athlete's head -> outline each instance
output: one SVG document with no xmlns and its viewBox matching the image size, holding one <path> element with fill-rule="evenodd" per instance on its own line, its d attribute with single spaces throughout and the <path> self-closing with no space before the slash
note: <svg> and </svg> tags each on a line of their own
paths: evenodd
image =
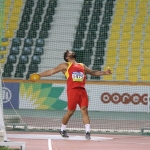
<svg viewBox="0 0 150 150">
<path fill-rule="evenodd" d="M 66 50 L 66 52 L 64 52 L 64 59 L 67 63 L 68 61 L 68 59 L 76 59 L 76 54 L 74 52 Z"/>
</svg>

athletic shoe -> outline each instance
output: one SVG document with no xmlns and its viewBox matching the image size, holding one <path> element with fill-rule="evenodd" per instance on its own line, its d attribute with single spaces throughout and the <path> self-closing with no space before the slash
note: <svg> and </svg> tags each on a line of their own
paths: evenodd
<svg viewBox="0 0 150 150">
<path fill-rule="evenodd" d="M 85 136 L 86 139 L 89 140 L 91 139 L 90 134 L 90 132 L 87 132 Z"/>
<path fill-rule="evenodd" d="M 62 137 L 66 138 L 70 137 L 66 134 L 68 133 L 64 130 L 62 132 L 60 129 L 59 133 L 60 133 Z"/>
</svg>

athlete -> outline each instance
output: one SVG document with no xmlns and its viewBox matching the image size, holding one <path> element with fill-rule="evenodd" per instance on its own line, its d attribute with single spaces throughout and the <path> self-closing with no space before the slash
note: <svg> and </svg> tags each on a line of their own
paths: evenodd
<svg viewBox="0 0 150 150">
<path fill-rule="evenodd" d="M 58 65 L 58 66 L 53 69 L 44 71 L 45 72 L 39 73 L 40 77 L 43 77 L 50 76 L 59 72 L 61 72 L 66 76 L 67 80 L 67 89 L 68 105 L 68 109 L 62 120 L 62 123 L 61 128 L 59 132 L 60 133 L 62 137 L 66 138 L 69 137 L 66 131 L 66 127 L 69 120 L 71 116 L 72 116 L 76 109 L 77 104 L 79 105 L 82 115 L 83 122 L 85 126 L 86 133 L 85 137 L 88 141 L 89 140 L 91 139 L 90 134 L 90 121 L 88 113 L 88 98 L 87 93 L 85 89 L 85 86 L 86 74 L 90 74 L 92 76 L 96 76 L 107 75 L 111 74 L 111 70 L 109 69 L 106 71 L 101 71 L 93 70 L 81 63 L 77 63 L 76 60 L 76 55 L 74 52 L 70 51 L 67 50 L 64 54 L 64 60 L 67 62 Z"/>
</svg>

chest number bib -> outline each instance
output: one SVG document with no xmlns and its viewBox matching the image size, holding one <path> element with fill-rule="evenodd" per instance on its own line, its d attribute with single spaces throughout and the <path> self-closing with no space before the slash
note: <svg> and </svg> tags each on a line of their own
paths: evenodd
<svg viewBox="0 0 150 150">
<path fill-rule="evenodd" d="M 84 74 L 81 72 L 73 72 L 72 75 L 73 82 L 74 81 L 82 82 L 84 78 Z"/>
</svg>

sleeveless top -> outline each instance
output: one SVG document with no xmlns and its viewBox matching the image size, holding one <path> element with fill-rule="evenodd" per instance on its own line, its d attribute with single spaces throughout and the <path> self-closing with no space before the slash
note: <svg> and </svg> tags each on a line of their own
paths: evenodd
<svg viewBox="0 0 150 150">
<path fill-rule="evenodd" d="M 74 88 L 75 88 L 79 87 L 84 88 L 85 84 L 86 76 L 84 72 L 84 65 L 81 63 L 77 63 L 73 64 L 70 62 L 66 62 L 68 63 L 68 67 L 66 73 L 65 71 L 65 75 L 67 79 L 67 90 Z"/>
</svg>

